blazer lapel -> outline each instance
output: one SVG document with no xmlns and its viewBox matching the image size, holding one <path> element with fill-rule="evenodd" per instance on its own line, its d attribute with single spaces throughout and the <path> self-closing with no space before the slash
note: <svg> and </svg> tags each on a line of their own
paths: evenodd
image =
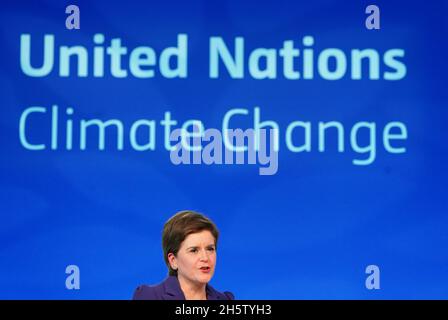
<svg viewBox="0 0 448 320">
<path fill-rule="evenodd" d="M 185 297 L 180 287 L 179 281 L 178 280 L 176 276 L 169 276 L 163 283 L 164 288 L 164 292 L 162 296 L 164 300 L 185 300 Z"/>
</svg>

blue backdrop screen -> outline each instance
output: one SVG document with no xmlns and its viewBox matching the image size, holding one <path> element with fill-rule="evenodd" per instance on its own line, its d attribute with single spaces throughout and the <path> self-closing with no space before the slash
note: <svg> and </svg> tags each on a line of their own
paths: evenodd
<svg viewBox="0 0 448 320">
<path fill-rule="evenodd" d="M 367 2 L 315 1 L 159 1 L 78 1 L 73 8 L 68 1 L 3 1 L 0 13 L 0 257 L 0 299 L 129 299 L 137 285 L 159 283 L 167 274 L 160 243 L 163 223 L 178 210 L 193 209 L 208 215 L 220 228 L 216 274 L 210 283 L 219 290 L 231 290 L 238 299 L 413 299 L 448 298 L 447 121 L 446 61 L 447 5 L 445 0 L 416 5 L 406 1 L 377 1 L 372 9 Z M 236 140 L 227 141 L 224 133 L 231 129 L 254 133 L 239 146 L 249 145 L 251 138 L 262 143 L 252 159 L 225 154 Z M 79 271 L 79 290 L 66 287 L 71 270 Z M 199 138 L 196 153 L 184 148 Z M 213 139 L 201 140 L 207 134 L 213 134 Z M 182 127 L 181 136 L 173 137 Z"/>
</svg>

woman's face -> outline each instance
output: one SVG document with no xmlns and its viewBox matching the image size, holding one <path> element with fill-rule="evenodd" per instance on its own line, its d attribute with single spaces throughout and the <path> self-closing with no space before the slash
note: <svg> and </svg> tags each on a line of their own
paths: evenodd
<svg viewBox="0 0 448 320">
<path fill-rule="evenodd" d="M 178 271 L 178 277 L 192 284 L 204 284 L 204 285 L 210 281 L 214 273 L 216 261 L 216 254 L 215 239 L 209 230 L 204 230 L 200 232 L 188 235 L 182 243 L 176 257 L 171 253 L 169 258 L 172 268 L 177 269 Z"/>
</svg>

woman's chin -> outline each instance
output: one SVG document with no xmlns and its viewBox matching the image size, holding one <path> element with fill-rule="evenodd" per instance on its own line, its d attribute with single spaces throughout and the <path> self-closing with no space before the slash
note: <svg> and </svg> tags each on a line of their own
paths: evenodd
<svg viewBox="0 0 448 320">
<path fill-rule="evenodd" d="M 203 283 L 201 284 L 206 284 L 211 280 L 212 276 L 212 274 L 199 274 L 197 278 L 198 282 Z"/>
</svg>

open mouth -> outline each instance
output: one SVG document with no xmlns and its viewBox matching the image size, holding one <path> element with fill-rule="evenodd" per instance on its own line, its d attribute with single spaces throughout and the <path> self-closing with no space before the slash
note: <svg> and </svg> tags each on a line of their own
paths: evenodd
<svg viewBox="0 0 448 320">
<path fill-rule="evenodd" d="M 206 273 L 210 272 L 210 267 L 201 267 L 200 269 L 201 271 Z"/>
</svg>

